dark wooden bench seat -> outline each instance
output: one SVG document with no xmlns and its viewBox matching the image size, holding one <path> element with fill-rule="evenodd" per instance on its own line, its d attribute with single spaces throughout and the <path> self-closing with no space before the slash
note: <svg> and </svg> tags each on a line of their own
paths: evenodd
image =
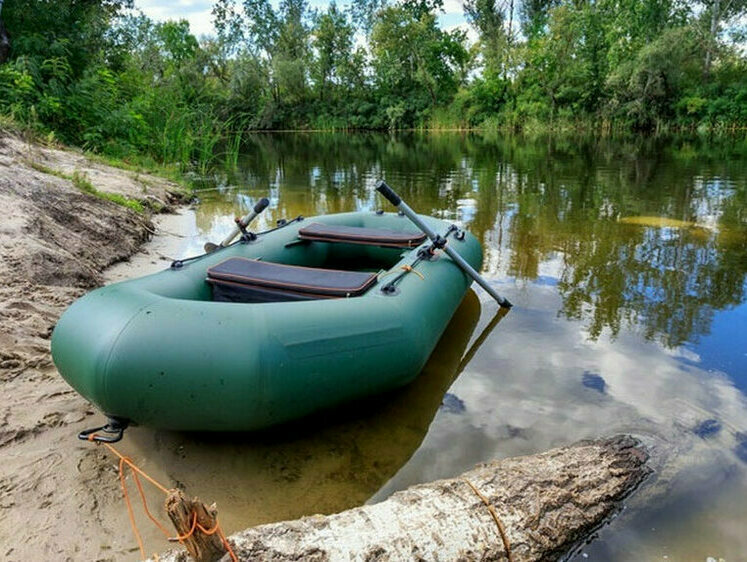
<svg viewBox="0 0 747 562">
<path fill-rule="evenodd" d="M 376 283 L 377 275 L 373 273 L 314 268 L 267 262 L 238 257 L 232 257 L 212 267 L 207 270 L 207 281 L 213 288 L 213 300 L 237 302 L 272 302 L 292 300 L 307 300 L 352 297 L 360 296 Z"/>
<path fill-rule="evenodd" d="M 367 228 L 347 226 L 329 225 L 318 223 L 312 223 L 298 230 L 298 235 L 301 240 L 306 240 L 337 243 L 345 243 L 371 245 L 398 248 L 411 248 L 422 244 L 426 238 L 425 233 L 413 232 L 405 232 L 383 229 Z"/>
</svg>

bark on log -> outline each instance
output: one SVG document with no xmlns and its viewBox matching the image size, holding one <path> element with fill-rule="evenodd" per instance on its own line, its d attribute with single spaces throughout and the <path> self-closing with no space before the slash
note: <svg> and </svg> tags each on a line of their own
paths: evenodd
<svg viewBox="0 0 747 562">
<path fill-rule="evenodd" d="M 539 454 L 482 464 L 458 477 L 415 486 L 394 494 L 382 503 L 360 507 L 330 516 L 313 516 L 291 521 L 263 525 L 240 532 L 228 538 L 241 561 L 390 561 L 409 560 L 468 561 L 514 561 L 555 560 L 566 554 L 608 520 L 620 506 L 623 499 L 633 491 L 651 471 L 646 465 L 648 456 L 641 444 L 630 436 L 619 436 L 605 440 L 587 441 Z M 172 553 L 159 557 L 161 561 L 187 561 L 185 553 Z M 505 538 L 501 537 L 500 525 L 505 529 Z"/>
<path fill-rule="evenodd" d="M 222 557 L 226 550 L 218 533 L 206 534 L 200 529 L 212 530 L 217 525 L 217 509 L 215 505 L 207 507 L 197 498 L 189 500 L 182 491 L 174 489 L 170 492 L 165 501 L 165 507 L 168 515 L 174 525 L 179 537 L 186 537 L 183 543 L 193 560 L 197 562 L 214 562 Z"/>
</svg>

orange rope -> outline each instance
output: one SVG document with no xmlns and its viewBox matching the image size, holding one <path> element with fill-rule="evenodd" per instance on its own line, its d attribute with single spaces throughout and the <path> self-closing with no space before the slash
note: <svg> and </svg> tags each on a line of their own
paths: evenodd
<svg viewBox="0 0 747 562">
<path fill-rule="evenodd" d="M 121 459 L 119 465 L 119 477 L 131 525 L 133 532 L 135 535 L 141 555 L 141 559 L 145 559 L 145 551 L 143 543 L 135 521 L 133 510 L 127 491 L 124 474 L 124 459 Z"/>
<path fill-rule="evenodd" d="M 207 529 L 197 522 L 197 514 L 193 511 L 193 519 L 191 528 L 186 534 L 171 538 L 168 540 L 182 542 L 193 535 L 195 530 L 198 529 L 206 535 L 212 535 L 218 532 L 220 539 L 234 562 L 238 562 L 238 560 L 220 527 L 219 523 L 216 521 L 215 526 L 211 529 Z"/>
<path fill-rule="evenodd" d="M 409 264 L 405 264 L 398 268 L 408 273 L 410 272 L 414 273 L 423 280 L 426 280 L 423 274 L 416 270 Z M 391 270 L 386 272 L 379 275 L 377 279 L 381 279 L 387 276 L 397 272 L 397 270 Z"/>
<path fill-rule="evenodd" d="M 406 264 L 400 268 L 409 273 L 410 272 L 414 273 L 418 276 L 419 276 L 421 280 L 425 280 L 425 278 L 423 274 L 416 270 L 411 266 Z"/>
<path fill-rule="evenodd" d="M 119 478 L 131 525 L 138 544 L 142 559 L 146 558 L 144 545 L 135 521 L 134 512 L 125 479 L 125 466 L 130 469 L 141 499 L 145 513 L 167 538 L 181 543 L 193 535 L 196 529 L 207 535 L 214 535 L 217 531 L 221 541 L 233 562 L 238 562 L 238 558 L 233 551 L 217 520 L 215 526 L 211 529 L 207 529 L 197 521 L 197 514 L 193 512 L 193 520 L 191 528 L 187 534 L 178 536 L 172 539 L 167 529 L 153 516 L 148 507 L 145 495 L 139 475 L 143 477 L 168 496 L 169 490 L 135 465 L 132 460 L 120 453 L 110 443 L 103 443 L 110 451 L 119 458 Z M 88 436 L 89 441 L 94 442 L 96 435 L 95 433 Z M 98 446 L 101 442 L 95 441 Z"/>
<path fill-rule="evenodd" d="M 181 542 L 186 539 L 192 536 L 197 525 L 197 516 L 196 512 L 193 512 L 192 524 L 190 530 L 186 534 L 182 535 L 178 535 L 178 536 L 167 539 L 172 542 Z"/>
<path fill-rule="evenodd" d="M 137 473 L 133 471 L 133 478 L 135 482 L 146 514 L 151 520 L 161 531 L 168 539 L 170 535 L 169 531 L 153 516 L 149 510 L 143 488 Z M 132 467 L 132 463 L 128 458 L 123 462 L 126 462 L 128 466 Z M 120 461 L 121 463 L 124 461 Z"/>
</svg>

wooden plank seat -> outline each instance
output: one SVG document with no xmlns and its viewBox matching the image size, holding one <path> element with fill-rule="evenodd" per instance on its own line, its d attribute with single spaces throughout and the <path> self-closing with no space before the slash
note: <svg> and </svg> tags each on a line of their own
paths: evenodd
<svg viewBox="0 0 747 562">
<path fill-rule="evenodd" d="M 418 246 L 426 240 L 426 234 L 419 232 L 404 232 L 385 229 L 366 228 L 349 226 L 329 225 L 318 223 L 312 223 L 298 230 L 298 236 L 302 240 L 370 245 L 398 248 L 410 248 Z"/>
<path fill-rule="evenodd" d="M 239 257 L 232 257 L 208 269 L 206 281 L 213 287 L 213 300 L 235 302 L 273 302 L 293 300 L 309 300 L 360 296 L 376 283 L 377 275 L 373 273 L 314 268 L 261 261 Z"/>
</svg>

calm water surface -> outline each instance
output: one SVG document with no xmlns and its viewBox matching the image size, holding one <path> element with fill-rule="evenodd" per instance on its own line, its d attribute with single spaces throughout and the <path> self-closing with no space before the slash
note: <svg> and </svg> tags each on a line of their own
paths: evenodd
<svg viewBox="0 0 747 562">
<path fill-rule="evenodd" d="M 656 476 L 629 501 L 626 509 L 577 554 L 578 560 L 747 560 L 747 143 L 740 140 L 675 139 L 657 140 L 522 139 L 446 133 L 426 135 L 332 134 L 268 134 L 251 137 L 234 173 L 207 179 L 183 255 L 196 254 L 206 240 L 218 241 L 232 228 L 232 217 L 245 212 L 258 197 L 269 196 L 272 204 L 256 225 L 262 229 L 285 217 L 388 208 L 372 187 L 383 176 L 418 211 L 467 226 L 484 244 L 484 275 L 516 305 L 500 322 L 493 321 L 498 307 L 482 293 L 469 293 L 420 378 L 403 390 L 264 433 L 222 438 L 133 429 L 132 440 L 164 474 L 205 499 L 216 500 L 229 531 L 256 523 L 341 510 L 367 501 L 374 502 L 415 483 L 456 475 L 481 461 L 537 452 L 584 438 L 631 432 L 651 445 Z"/>
</svg>

